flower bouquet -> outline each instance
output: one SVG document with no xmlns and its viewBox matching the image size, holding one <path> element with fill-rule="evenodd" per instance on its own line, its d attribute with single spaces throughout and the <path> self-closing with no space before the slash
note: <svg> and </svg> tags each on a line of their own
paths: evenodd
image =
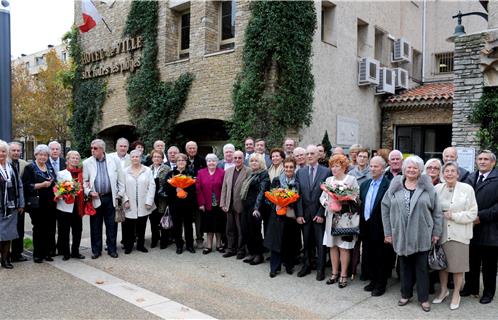
<svg viewBox="0 0 498 320">
<path fill-rule="evenodd" d="M 332 182 L 331 184 L 327 183 L 322 183 L 321 188 L 325 193 L 329 195 L 331 200 L 328 204 L 329 210 L 335 212 L 340 212 L 342 208 L 341 201 L 352 201 L 356 202 L 359 192 L 358 188 L 350 186 L 342 182 Z"/>
<path fill-rule="evenodd" d="M 187 175 L 179 174 L 167 180 L 167 181 L 170 185 L 179 189 L 177 192 L 177 197 L 181 199 L 185 199 L 187 197 L 187 193 L 184 189 L 191 186 L 191 185 L 195 184 L 196 180 L 195 179 L 188 176 Z"/>
<path fill-rule="evenodd" d="M 54 200 L 56 202 L 61 199 L 65 201 L 66 204 L 72 204 L 75 202 L 76 196 L 80 194 L 82 191 L 78 182 L 74 180 L 65 180 L 57 182 L 53 188 L 54 194 L 55 195 Z"/>
<path fill-rule="evenodd" d="M 291 189 L 278 188 L 274 188 L 269 191 L 265 191 L 265 197 L 271 202 L 277 206 L 277 212 L 276 210 L 277 215 L 286 215 L 287 211 L 287 207 L 291 204 L 295 202 L 299 199 L 299 195 L 296 191 Z"/>
</svg>

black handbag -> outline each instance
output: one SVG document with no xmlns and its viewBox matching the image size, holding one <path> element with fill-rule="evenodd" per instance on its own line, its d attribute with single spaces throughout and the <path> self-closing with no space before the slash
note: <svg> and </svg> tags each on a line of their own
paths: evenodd
<svg viewBox="0 0 498 320">
<path fill-rule="evenodd" d="M 428 260 L 428 264 L 430 269 L 439 271 L 440 270 L 445 270 L 447 267 L 447 259 L 444 251 L 441 245 L 435 244 L 433 244 L 429 252 Z"/>
<path fill-rule="evenodd" d="M 31 196 L 27 197 L 26 203 L 26 207 L 30 209 L 38 209 L 40 205 L 39 204 L 39 196 L 37 195 L 33 195 L 35 196 Z"/>
</svg>

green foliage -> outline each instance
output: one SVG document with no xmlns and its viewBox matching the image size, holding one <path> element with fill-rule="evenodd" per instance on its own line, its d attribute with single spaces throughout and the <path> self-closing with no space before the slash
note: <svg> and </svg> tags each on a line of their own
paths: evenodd
<svg viewBox="0 0 498 320">
<path fill-rule="evenodd" d="M 321 143 L 324 147 L 324 148 L 326 155 L 327 159 L 328 157 L 329 159 L 332 154 L 332 145 L 329 139 L 328 132 L 327 130 L 326 130 L 323 138 Z"/>
<path fill-rule="evenodd" d="M 234 86 L 233 94 L 234 112 L 229 131 L 233 141 L 242 144 L 245 137 L 249 136 L 266 138 L 268 146 L 279 146 L 288 129 L 299 129 L 304 125 L 308 126 L 311 122 L 314 82 L 311 70 L 311 53 L 313 36 L 316 24 L 316 14 L 313 1 L 256 1 L 251 3 L 251 18 L 246 30 L 243 63 L 243 68 Z"/>
<path fill-rule="evenodd" d="M 481 149 L 489 149 L 496 153 L 498 150 L 498 88 L 490 88 L 485 90 L 479 102 L 475 106 L 470 118 L 473 123 L 480 123 L 481 127 L 477 133 L 480 143 Z"/>
<path fill-rule="evenodd" d="M 72 59 L 71 71 L 62 75 L 62 82 L 66 84 L 72 82 L 73 98 L 72 104 L 73 114 L 69 122 L 72 133 L 72 145 L 73 149 L 78 150 L 83 158 L 90 155 L 90 143 L 96 136 L 98 125 L 102 118 L 102 109 L 107 93 L 106 82 L 103 78 L 98 78 L 82 80 L 81 76 L 83 68 L 81 64 L 81 55 L 82 51 L 79 42 L 79 31 L 77 27 L 73 27 L 72 30 L 64 35 L 63 41 L 67 43 L 69 50 L 69 54 Z"/>
<path fill-rule="evenodd" d="M 139 134 L 147 147 L 151 148 L 155 140 L 164 140 L 169 145 L 172 131 L 180 113 L 183 109 L 194 77 L 188 73 L 181 75 L 174 83 L 165 83 L 160 80 L 160 74 L 157 68 L 157 46 L 156 42 L 157 36 L 158 10 L 159 3 L 155 1 L 142 1 L 134 0 L 127 18 L 125 34 L 131 36 L 143 36 L 144 44 L 141 61 L 141 67 L 133 74 L 129 76 L 127 92 L 128 96 L 128 109 L 132 123 L 136 126 Z"/>
</svg>

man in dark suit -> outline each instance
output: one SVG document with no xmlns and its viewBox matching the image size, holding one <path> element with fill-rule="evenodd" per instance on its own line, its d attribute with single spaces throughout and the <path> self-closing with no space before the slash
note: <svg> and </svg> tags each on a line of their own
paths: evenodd
<svg viewBox="0 0 498 320">
<path fill-rule="evenodd" d="M 483 282 L 484 289 L 483 294 L 480 300 L 480 304 L 488 304 L 493 300 L 495 293 L 496 285 L 498 254 L 498 172 L 495 167 L 496 163 L 496 158 L 495 154 L 488 150 L 482 150 L 477 157 L 477 163 L 478 171 L 474 172 L 468 176 L 466 182 L 474 187 L 478 209 L 478 216 L 474 222 L 473 237 L 470 242 L 469 251 L 469 272 L 466 273 L 464 289 L 460 292 L 460 296 L 479 295 L 479 288 L 481 264 L 482 264 Z"/>
<path fill-rule="evenodd" d="M 371 282 L 363 290 L 371 292 L 371 296 L 380 296 L 385 293 L 387 282 L 391 272 L 392 261 L 394 254 L 393 247 L 389 244 L 384 243 L 384 235 L 382 219 L 381 206 L 382 198 L 389 187 L 390 181 L 383 174 L 386 164 L 384 159 L 379 156 L 375 156 L 370 161 L 370 173 L 372 178 L 365 181 L 361 184 L 360 189 L 361 208 L 360 213 L 360 239 L 362 240 L 363 256 L 361 269 L 367 273 L 366 276 Z"/>
<path fill-rule="evenodd" d="M 318 164 L 318 151 L 316 145 L 309 145 L 306 150 L 308 165 L 298 170 L 296 176 L 296 181 L 300 186 L 300 197 L 298 201 L 296 215 L 298 224 L 302 225 L 304 245 L 304 254 L 303 267 L 298 273 L 298 277 L 303 277 L 311 272 L 311 262 L 313 246 L 316 248 L 316 252 L 318 256 L 317 265 L 317 274 L 316 279 L 321 282 L 325 277 L 324 272 L 325 256 L 325 252 L 323 248 L 324 222 L 324 207 L 320 204 L 319 199 L 322 193 L 320 186 L 331 174 L 330 170 Z"/>
<path fill-rule="evenodd" d="M 174 146 L 170 146 L 167 151 L 167 159 L 164 163 L 172 169 L 170 170 L 175 170 L 176 168 L 176 156 L 179 152 L 179 151 L 178 147 Z"/>
</svg>

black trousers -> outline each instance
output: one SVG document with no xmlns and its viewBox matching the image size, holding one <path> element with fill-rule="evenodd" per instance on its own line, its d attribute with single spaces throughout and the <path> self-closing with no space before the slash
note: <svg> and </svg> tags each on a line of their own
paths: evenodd
<svg viewBox="0 0 498 320">
<path fill-rule="evenodd" d="M 77 206 L 75 203 L 74 208 L 72 213 L 64 212 L 57 210 L 56 213 L 58 233 L 57 240 L 57 245 L 58 253 L 61 255 L 67 256 L 71 254 L 74 255 L 78 255 L 81 240 L 82 230 L 82 219 L 78 212 Z M 72 241 L 71 252 L 70 250 L 70 233 L 72 233 Z"/>
<path fill-rule="evenodd" d="M 390 244 L 386 244 L 382 241 L 370 239 L 362 239 L 362 263 L 361 267 L 362 275 L 364 271 L 366 276 L 369 279 L 376 289 L 382 290 L 386 290 L 387 280 L 391 276 L 392 268 L 392 261 L 394 254 L 393 248 Z"/>
<path fill-rule="evenodd" d="M 468 291 L 472 294 L 478 295 L 480 291 L 479 287 L 481 266 L 482 264 L 483 282 L 484 287 L 483 296 L 485 296 L 493 298 L 495 294 L 496 288 L 497 264 L 498 260 L 498 247 L 494 246 L 475 245 L 471 243 L 469 247 L 469 271 L 465 275 L 465 283 L 464 290 Z"/>
<path fill-rule="evenodd" d="M 241 228 L 243 240 L 246 244 L 250 255 L 259 255 L 263 254 L 263 240 L 261 230 L 261 218 L 259 219 L 253 216 L 253 208 L 245 208 L 241 216 Z"/>
<path fill-rule="evenodd" d="M 148 216 L 143 216 L 136 219 L 125 218 L 125 220 L 122 224 L 123 233 L 124 237 L 123 242 L 125 249 L 131 250 L 133 247 L 136 238 L 137 240 L 137 248 L 144 248 L 144 243 L 145 233 Z"/>
<path fill-rule="evenodd" d="M 41 207 L 37 209 L 32 209 L 30 215 L 33 226 L 33 258 L 44 258 L 48 256 L 55 251 L 55 248 L 52 252 L 52 246 L 55 241 L 55 229 L 56 219 L 55 210 L 50 207 Z"/>
<path fill-rule="evenodd" d="M 427 302 L 429 298 L 429 281 L 428 258 L 429 251 L 422 252 L 418 252 L 408 256 L 399 256 L 400 268 L 401 292 L 401 296 L 406 299 L 413 297 L 413 288 L 416 281 L 417 293 L 419 303 L 420 302 Z"/>
<path fill-rule="evenodd" d="M 176 206 L 174 207 L 170 207 L 170 212 L 172 216 L 173 224 L 173 234 L 175 239 L 175 243 L 177 248 L 183 248 L 184 242 L 182 235 L 183 230 L 185 237 L 185 243 L 187 248 L 193 248 L 193 211 L 190 206 Z"/>
<path fill-rule="evenodd" d="M 230 209 L 227 214 L 226 234 L 228 245 L 228 251 L 235 253 L 245 253 L 245 244 L 243 240 L 242 232 L 241 227 L 241 214 L 232 209 Z"/>
<path fill-rule="evenodd" d="M 166 245 L 168 244 L 169 234 L 169 230 L 167 230 L 163 229 L 160 225 L 160 221 L 163 215 L 164 214 L 158 211 L 159 210 L 154 210 L 149 216 L 148 215 L 151 229 L 151 241 L 152 243 L 156 243 L 159 241 L 161 245 Z"/>
<path fill-rule="evenodd" d="M 17 227 L 17 231 L 19 236 L 17 239 L 12 240 L 11 245 L 11 257 L 16 258 L 21 256 L 23 252 L 24 248 L 24 232 L 25 218 L 26 212 L 23 213 L 18 215 Z"/>
<path fill-rule="evenodd" d="M 325 222 L 321 223 L 317 223 L 312 221 L 310 221 L 302 225 L 303 231 L 304 252 L 303 263 L 303 267 L 311 268 L 311 260 L 314 256 L 313 251 L 314 253 L 316 249 L 317 261 L 317 271 L 324 271 L 325 259 L 325 252 L 323 244 L 324 230 L 325 226 Z"/>
<path fill-rule="evenodd" d="M 90 216 L 91 240 L 92 254 L 101 254 L 103 246 L 102 239 L 103 224 L 105 224 L 106 230 L 106 240 L 107 250 L 109 254 L 116 252 L 117 224 L 115 221 L 115 209 L 113 203 L 112 195 L 101 196 L 101 206 L 95 209 L 97 214 Z"/>
</svg>

